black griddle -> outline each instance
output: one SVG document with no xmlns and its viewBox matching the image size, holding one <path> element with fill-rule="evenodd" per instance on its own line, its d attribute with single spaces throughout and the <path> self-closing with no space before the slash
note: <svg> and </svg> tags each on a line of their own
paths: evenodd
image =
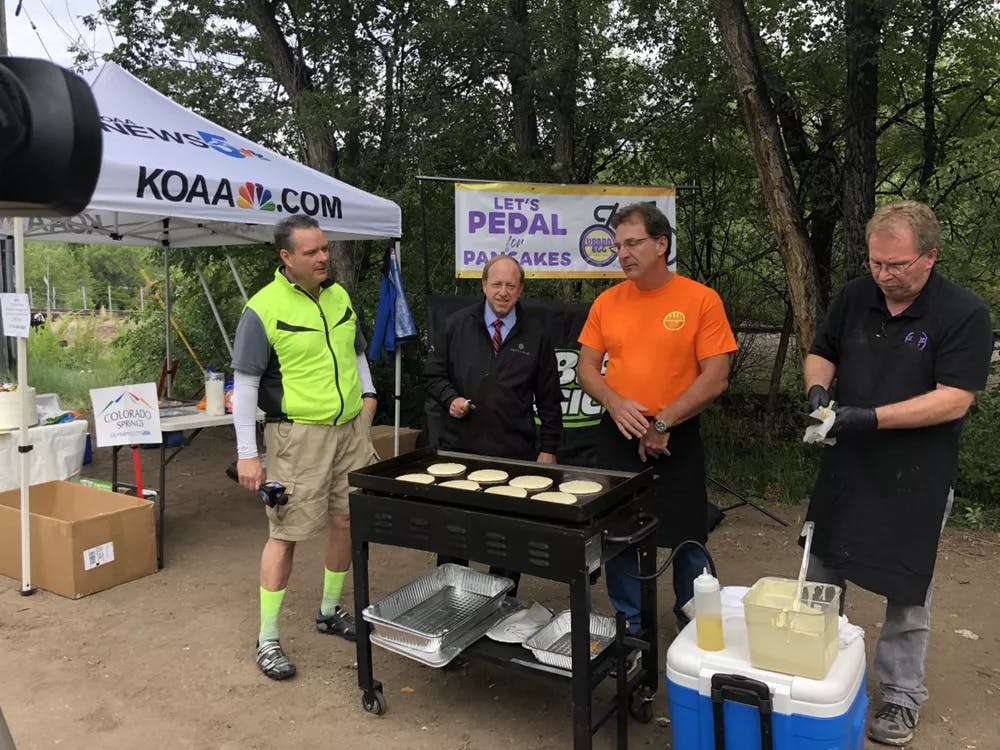
<svg viewBox="0 0 1000 750">
<path fill-rule="evenodd" d="M 653 474 L 649 469 L 638 474 L 557 464 L 547 464 L 425 448 L 377 463 L 350 473 L 349 480 L 352 487 L 393 496 L 416 498 L 442 504 L 493 511 L 508 515 L 583 524 L 613 508 L 652 484 Z M 573 480 L 587 480 L 599 483 L 604 489 L 599 493 L 577 496 L 577 503 L 566 505 L 487 493 L 480 490 L 465 490 L 440 486 L 441 482 L 462 478 L 479 469 L 498 469 L 508 472 L 509 479 L 528 474 L 545 476 L 554 480 L 548 491 L 557 491 L 560 483 Z M 431 464 L 447 462 L 466 465 L 465 475 L 436 478 L 435 483 L 427 485 L 396 479 L 401 474 L 424 473 Z"/>
</svg>

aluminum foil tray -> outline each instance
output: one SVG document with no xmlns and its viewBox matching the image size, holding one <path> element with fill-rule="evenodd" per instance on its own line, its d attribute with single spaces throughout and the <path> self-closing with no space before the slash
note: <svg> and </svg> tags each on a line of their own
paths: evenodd
<svg viewBox="0 0 1000 750">
<path fill-rule="evenodd" d="M 477 571 L 467 567 L 448 563 L 433 569 L 390 595 L 364 609 L 363 618 L 374 626 L 380 640 L 388 640 L 405 647 L 426 652 L 440 652 L 460 638 L 472 626 L 482 621 L 486 615 L 499 609 L 506 593 L 513 587 L 513 582 L 507 578 Z"/>
<path fill-rule="evenodd" d="M 466 648 L 482 637 L 485 632 L 523 605 L 513 598 L 505 597 L 498 609 L 488 612 L 482 620 L 473 624 L 450 644 L 439 651 L 427 651 L 411 648 L 374 633 L 370 637 L 371 643 L 430 667 L 439 668 L 448 664 Z"/>
<path fill-rule="evenodd" d="M 524 646 L 531 650 L 536 659 L 541 663 L 570 670 L 572 669 L 571 628 L 571 612 L 567 609 L 554 617 L 546 626 L 524 641 Z M 616 627 L 614 618 L 590 612 L 590 658 L 594 659 L 614 641 Z"/>
</svg>

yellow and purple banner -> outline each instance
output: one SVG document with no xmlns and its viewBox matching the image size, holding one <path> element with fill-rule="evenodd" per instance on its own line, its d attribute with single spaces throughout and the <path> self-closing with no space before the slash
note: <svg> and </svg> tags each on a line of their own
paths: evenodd
<svg viewBox="0 0 1000 750">
<path fill-rule="evenodd" d="M 536 278 L 614 278 L 623 276 L 617 261 L 614 231 L 607 225 L 616 210 L 628 204 L 639 202 L 655 203 L 670 221 L 672 229 L 670 265 L 674 269 L 676 262 L 676 198 L 675 188 L 620 186 L 541 184 L 535 183 L 455 183 L 455 262 L 457 278 L 480 278 L 484 266 L 495 254 L 513 255 L 521 263 L 527 277 Z"/>
</svg>

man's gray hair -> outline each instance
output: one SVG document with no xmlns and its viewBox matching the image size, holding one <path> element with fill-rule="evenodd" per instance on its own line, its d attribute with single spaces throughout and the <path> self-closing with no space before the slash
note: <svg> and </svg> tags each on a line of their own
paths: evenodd
<svg viewBox="0 0 1000 750">
<path fill-rule="evenodd" d="M 866 241 L 874 234 L 893 233 L 894 227 L 901 223 L 907 225 L 913 233 L 916 247 L 919 254 L 923 255 L 939 247 L 941 233 L 939 221 L 931 208 L 925 204 L 917 201 L 901 201 L 884 205 L 877 210 L 866 225 Z"/>
</svg>

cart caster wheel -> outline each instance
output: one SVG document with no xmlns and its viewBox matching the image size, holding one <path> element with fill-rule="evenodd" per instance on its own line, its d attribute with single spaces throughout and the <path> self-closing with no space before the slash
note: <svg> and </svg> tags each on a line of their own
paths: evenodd
<svg viewBox="0 0 1000 750">
<path fill-rule="evenodd" d="M 648 687 L 639 687 L 630 697 L 629 711 L 631 716 L 638 721 L 645 723 L 649 723 L 653 717 L 653 695 Z"/>
<path fill-rule="evenodd" d="M 387 704 L 384 696 L 381 690 L 375 690 L 373 691 L 364 691 L 362 698 L 362 704 L 365 711 L 380 716 L 386 713 L 387 708 Z"/>
</svg>

